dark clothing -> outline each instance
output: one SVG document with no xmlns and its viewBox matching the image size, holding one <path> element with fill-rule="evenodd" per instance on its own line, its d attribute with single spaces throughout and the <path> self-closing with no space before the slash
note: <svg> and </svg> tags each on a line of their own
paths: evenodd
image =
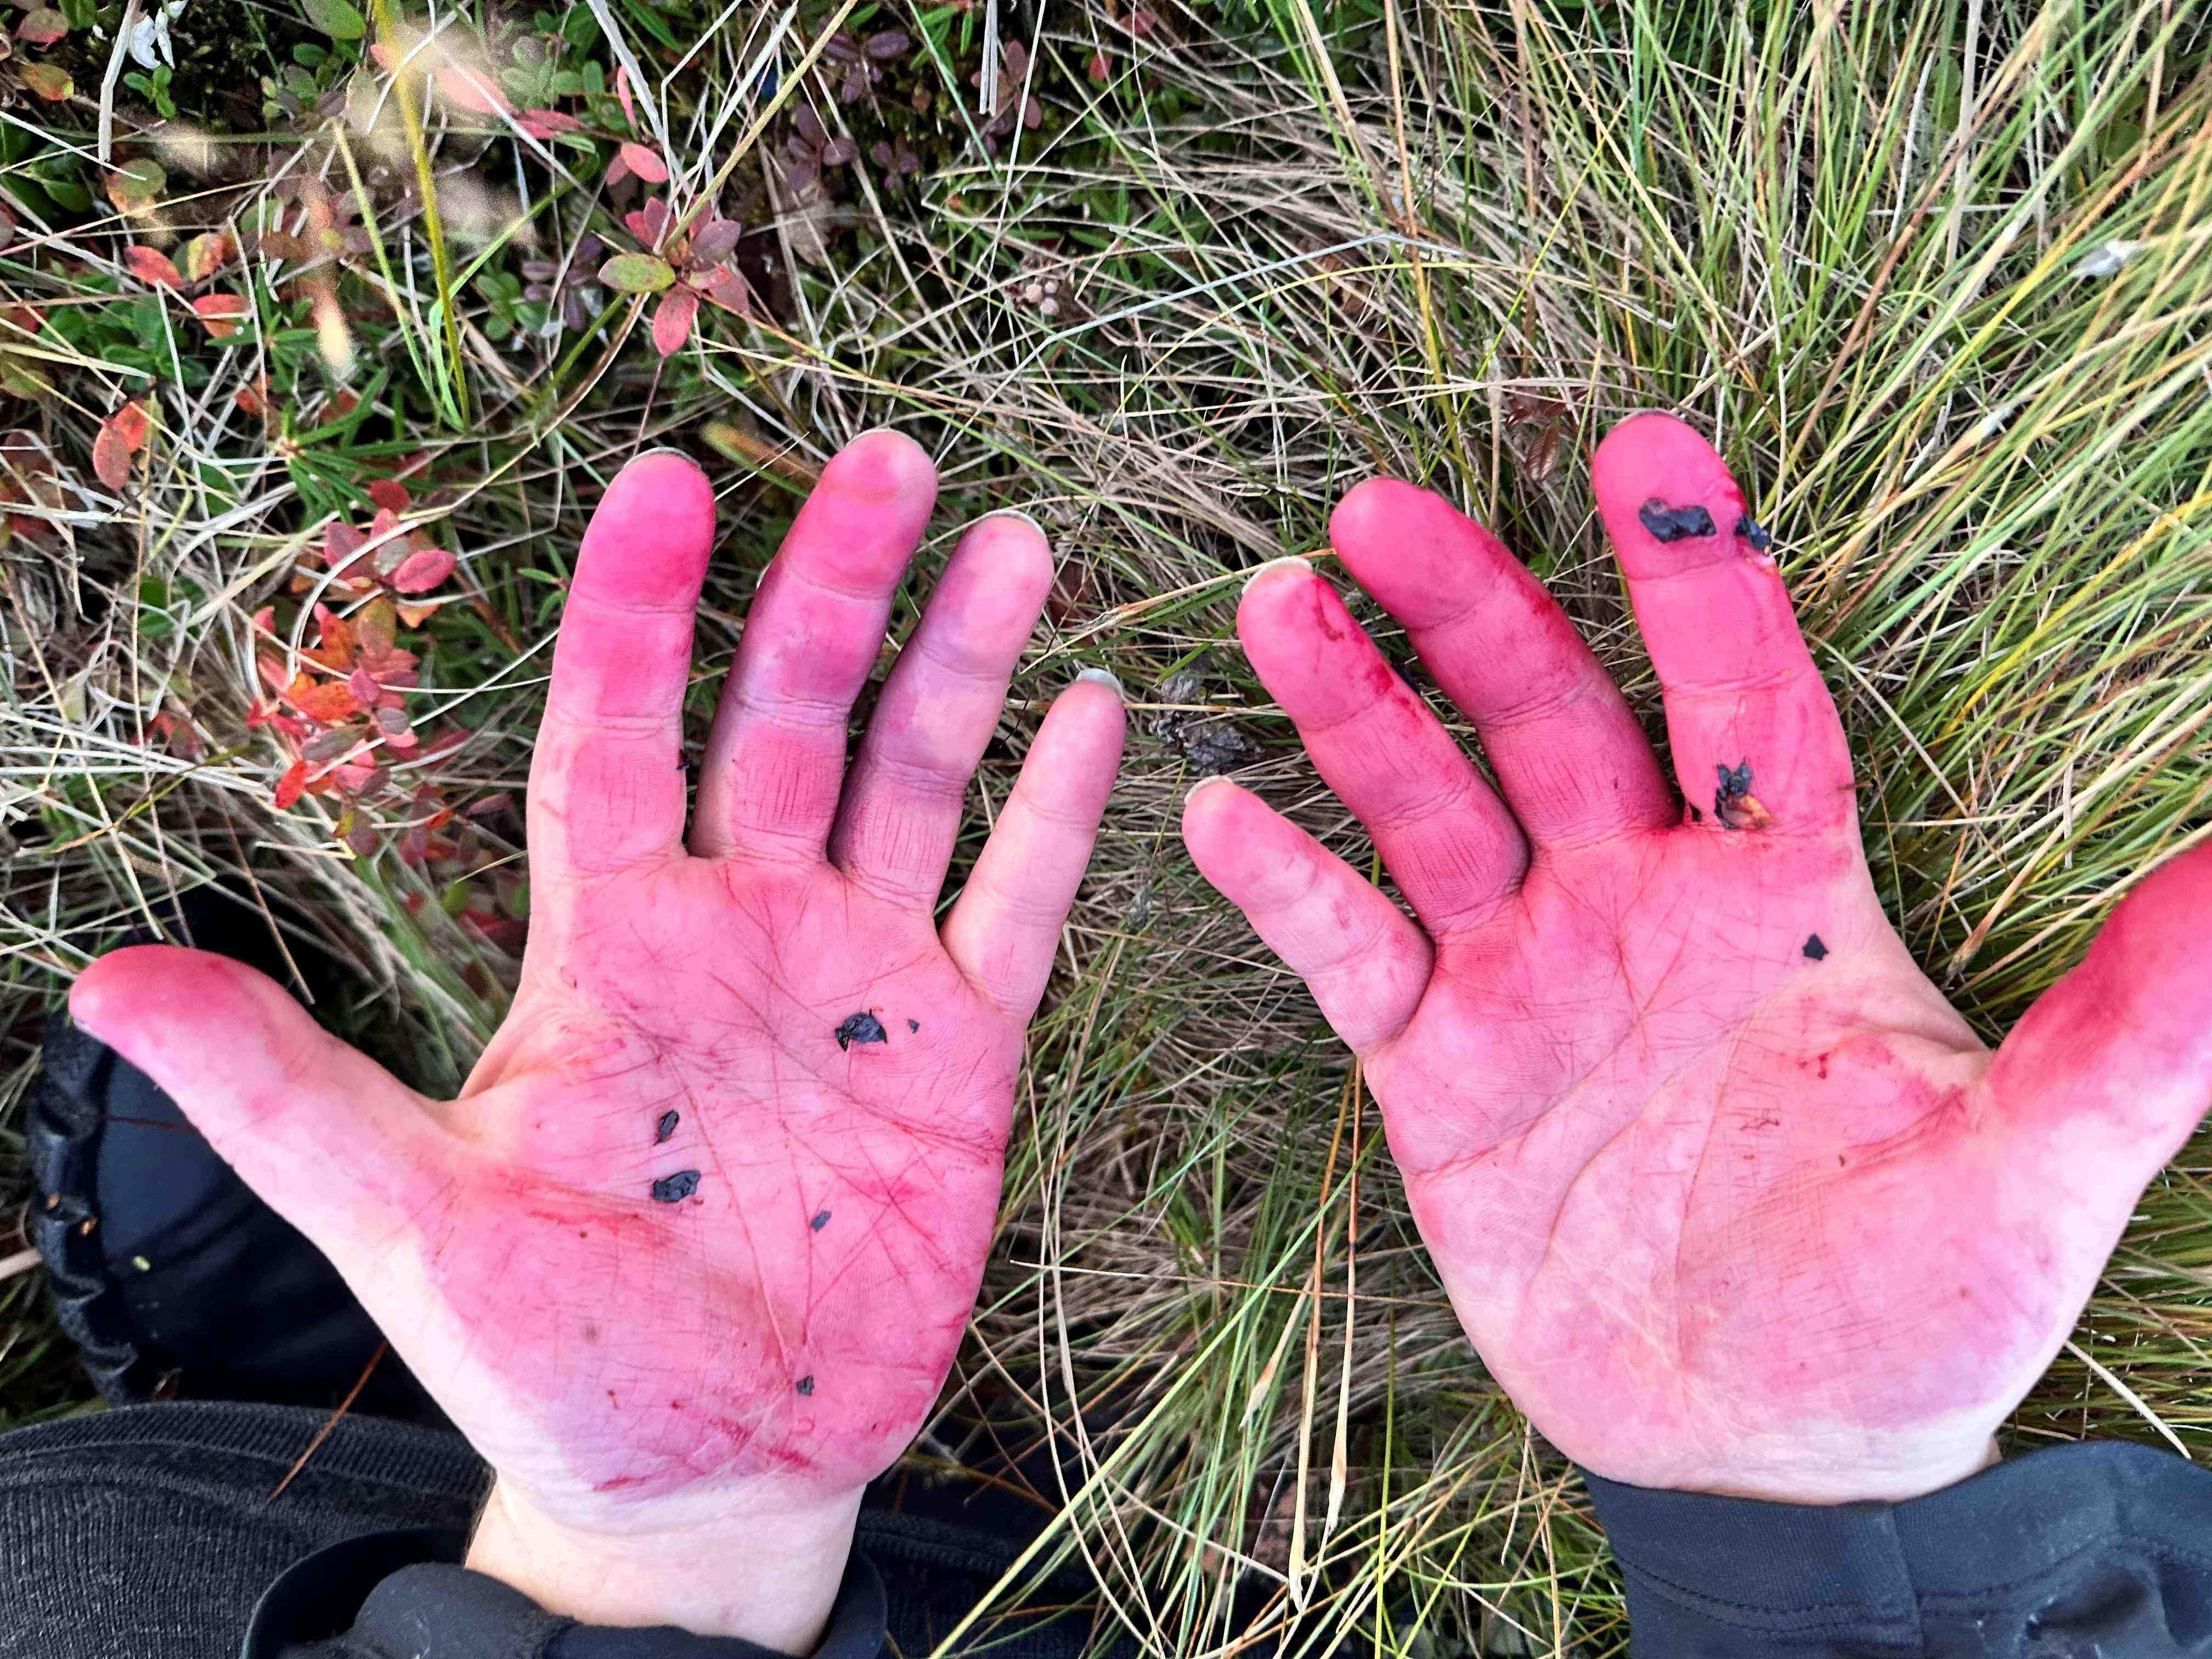
<svg viewBox="0 0 2212 1659">
<path fill-rule="evenodd" d="M 457 1435 L 382 1419 L 346 1417 L 275 1502 L 268 1495 L 307 1449 L 325 1414 L 296 1407 L 168 1402 L 36 1425 L 0 1437 L 0 1659 L 760 1659 L 753 1645 L 663 1631 L 593 1629 L 547 1614 L 516 1591 L 454 1565 L 489 1475 Z M 2143 1447 L 2107 1442 L 2043 1450 L 1909 1504 L 1800 1507 L 1624 1487 L 1592 1478 L 1589 1486 L 1627 1575 L 1635 1653 L 1660 1659 L 1753 1659 L 1753 1656 L 2104 1656 L 2108 1659 L 2212 1653 L 2212 1474 Z M 999 1578 L 1022 1540 L 871 1507 L 820 1659 L 929 1653 Z M 1032 1616 L 1015 1633 L 984 1620 L 969 1646 L 1011 1659 L 1075 1659 L 1091 1631 L 1087 1616 L 1048 1622 Z"/>
<path fill-rule="evenodd" d="M 2212 1656 L 2212 1472 L 2141 1444 L 2090 1443 L 2045 1449 L 1908 1503 L 1800 1506 L 1638 1489 L 1587 1476 L 1598 1513 L 1626 1577 L 1634 1650 L 1638 1656 Z"/>
<path fill-rule="evenodd" d="M 489 1483 L 489 1473 L 459 1435 L 380 1419 L 344 1417 L 275 1501 L 269 1497 L 327 1419 L 321 1410 L 229 1403 L 173 1402 L 122 1407 L 0 1435 L 0 1659 L 759 1659 L 753 1644 L 666 1631 L 592 1629 L 545 1613 L 517 1591 L 454 1565 Z M 927 1655 L 981 1601 L 1028 1540 L 872 1504 L 860 1516 L 858 1547 L 818 1659 Z M 1071 1577 L 1010 1618 L 979 1620 L 973 1646 L 1005 1659 L 1077 1659 L 1093 1631 L 1088 1612 L 1054 1618 L 1049 1608 L 1082 1602 L 1084 1583 Z"/>
</svg>

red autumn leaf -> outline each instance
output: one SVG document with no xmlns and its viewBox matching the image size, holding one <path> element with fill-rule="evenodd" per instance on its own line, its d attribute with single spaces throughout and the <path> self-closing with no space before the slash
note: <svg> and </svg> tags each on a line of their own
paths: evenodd
<svg viewBox="0 0 2212 1659">
<path fill-rule="evenodd" d="M 131 468 L 131 456 L 115 431 L 112 419 L 101 424 L 91 450 L 94 471 L 100 482 L 112 490 L 121 490 L 128 482 Z"/>
<path fill-rule="evenodd" d="M 574 117 L 551 109 L 534 109 L 520 112 L 515 118 L 518 125 L 530 136 L 543 140 L 584 131 L 584 124 Z"/>
<path fill-rule="evenodd" d="M 400 711 L 380 708 L 375 714 L 377 725 L 388 746 L 402 751 L 413 750 L 419 745 L 419 738 Z"/>
<path fill-rule="evenodd" d="M 481 114 L 512 114 L 512 103 L 485 74 L 459 64 L 449 63 L 441 65 L 434 73 L 438 90 L 447 101 L 461 109 Z"/>
<path fill-rule="evenodd" d="M 30 12 L 17 27 L 15 38 L 28 44 L 41 47 L 52 46 L 66 36 L 70 29 L 69 20 L 62 12 L 43 6 Z"/>
<path fill-rule="evenodd" d="M 195 236 L 186 245 L 185 270 L 194 283 L 204 280 L 227 264 L 237 252 L 235 243 L 228 232 L 218 230 Z"/>
<path fill-rule="evenodd" d="M 308 719 L 333 725 L 348 719 L 359 711 L 360 706 L 345 683 L 335 681 L 319 683 L 293 700 L 300 713 Z"/>
<path fill-rule="evenodd" d="M 657 248 L 667 233 L 672 216 L 668 203 L 664 198 L 656 197 L 624 216 L 623 223 L 641 246 L 650 249 Z"/>
<path fill-rule="evenodd" d="M 357 560 L 367 538 L 358 529 L 342 521 L 333 520 L 325 530 L 324 556 L 325 564 L 334 571 L 343 573 Z"/>
<path fill-rule="evenodd" d="M 309 763 L 303 760 L 295 762 L 280 778 L 275 790 L 274 805 L 279 810 L 288 809 L 296 803 L 305 791 L 309 772 Z"/>
<path fill-rule="evenodd" d="M 619 147 L 619 159 L 633 174 L 649 183 L 664 183 L 670 178 L 669 168 L 659 152 L 652 147 L 626 141 Z"/>
<path fill-rule="evenodd" d="M 274 609 L 273 605 L 263 607 L 252 615 L 252 627 L 255 632 L 274 635 Z"/>
<path fill-rule="evenodd" d="M 655 309 L 651 325 L 652 339 L 661 357 L 667 358 L 681 349 L 692 332 L 700 302 L 698 295 L 687 286 L 677 285 L 665 293 Z"/>
<path fill-rule="evenodd" d="M 634 129 L 636 124 L 635 111 L 626 66 L 618 66 L 616 80 L 616 91 L 617 98 L 627 120 Z"/>
<path fill-rule="evenodd" d="M 439 585 L 453 571 L 456 562 L 455 556 L 448 550 L 428 547 L 409 555 L 392 573 L 388 580 L 398 592 L 408 594 L 425 592 Z"/>
<path fill-rule="evenodd" d="M 149 285 L 181 290 L 185 285 L 184 278 L 167 255 L 149 246 L 134 245 L 125 251 L 124 261 L 135 276 Z"/>
<path fill-rule="evenodd" d="M 143 399 L 133 398 L 127 401 L 109 420 L 115 426 L 129 453 L 135 454 L 144 446 L 150 430 L 150 416 Z"/>
<path fill-rule="evenodd" d="M 229 337 L 240 332 L 239 319 L 247 314 L 249 308 L 248 301 L 242 296 L 233 294 L 210 294 L 192 301 L 192 309 L 203 322 L 211 337 L 218 340 Z"/>
<path fill-rule="evenodd" d="M 365 858 L 373 856 L 378 846 L 378 836 L 374 823 L 366 817 L 349 810 L 345 816 L 340 836 L 348 847 L 357 857 Z"/>
<path fill-rule="evenodd" d="M 365 707 L 373 707 L 378 703 L 382 695 L 381 690 L 377 682 L 366 667 L 356 666 L 351 672 L 347 683 L 356 699 Z"/>
<path fill-rule="evenodd" d="M 706 301 L 742 317 L 751 318 L 756 313 L 750 289 L 741 274 L 729 266 L 720 265 L 702 275 L 688 279 Z"/>
<path fill-rule="evenodd" d="M 101 423 L 93 445 L 92 458 L 95 476 L 110 489 L 121 490 L 128 482 L 132 470 L 132 457 L 146 442 L 149 425 L 143 406 L 133 399 Z"/>
<path fill-rule="evenodd" d="M 364 653 L 373 662 L 380 662 L 394 654 L 397 619 L 393 605 L 388 597 L 380 594 L 359 611 L 354 619 Z"/>
<path fill-rule="evenodd" d="M 319 645 L 301 653 L 318 665 L 334 672 L 344 673 L 350 669 L 357 655 L 358 647 L 355 631 L 351 624 L 343 618 L 333 617 L 322 627 Z"/>
<path fill-rule="evenodd" d="M 334 729 L 323 732 L 308 739 L 301 747 L 300 757 L 312 764 L 319 765 L 340 759 L 362 746 L 362 736 L 358 729 Z"/>
<path fill-rule="evenodd" d="M 440 609 L 441 601 L 415 604 L 401 603 L 397 607 L 399 617 L 410 627 L 419 627 Z"/>
<path fill-rule="evenodd" d="M 368 486 L 367 494 L 376 507 L 397 513 L 404 512 L 411 503 L 411 495 L 405 487 L 396 480 L 386 478 L 374 481 Z"/>
</svg>

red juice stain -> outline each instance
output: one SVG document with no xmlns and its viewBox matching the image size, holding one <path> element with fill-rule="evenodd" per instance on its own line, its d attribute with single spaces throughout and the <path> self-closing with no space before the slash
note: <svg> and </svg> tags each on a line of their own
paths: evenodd
<svg viewBox="0 0 2212 1659">
<path fill-rule="evenodd" d="M 1332 597 L 1322 581 L 1315 580 L 1310 599 L 1316 627 L 1332 642 L 1340 641 L 1345 637 L 1344 631 L 1335 621 L 1334 606 L 1329 602 Z"/>
</svg>

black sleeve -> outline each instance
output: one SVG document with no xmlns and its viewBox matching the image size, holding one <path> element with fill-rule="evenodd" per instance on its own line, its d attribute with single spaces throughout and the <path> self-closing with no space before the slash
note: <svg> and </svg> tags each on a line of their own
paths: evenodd
<svg viewBox="0 0 2212 1659">
<path fill-rule="evenodd" d="M 254 1611 L 243 1649 L 243 1659 L 785 1659 L 743 1639 L 704 1638 L 670 1627 L 618 1628 L 592 1626 L 547 1613 L 518 1589 L 461 1566 L 466 1537 L 457 1530 L 425 1529 L 365 1534 L 320 1551 L 292 1566 L 270 1586 Z M 852 1558 L 815 1659 L 879 1659 L 885 1639 L 885 1605 L 880 1580 L 873 1566 L 857 1551 Z"/>
<path fill-rule="evenodd" d="M 1741 1656 L 2104 1656 L 2212 1655 L 2212 1472 L 2142 1445 L 2093 1442 L 2040 1450 L 1908 1503 L 1801 1506 L 1626 1486 L 1585 1474 L 1596 1509 L 1626 1574 L 1633 1650 L 1639 1659 Z"/>
</svg>

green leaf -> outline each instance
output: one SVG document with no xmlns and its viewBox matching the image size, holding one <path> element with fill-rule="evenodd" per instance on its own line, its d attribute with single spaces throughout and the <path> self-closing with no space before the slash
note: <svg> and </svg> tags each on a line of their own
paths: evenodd
<svg viewBox="0 0 2212 1659">
<path fill-rule="evenodd" d="M 327 36 L 340 41 L 353 41 L 363 39 L 367 27 L 365 17 L 349 0 L 301 0 L 302 9 L 310 25 Z"/>
<path fill-rule="evenodd" d="M 641 253 L 621 254 L 607 261 L 599 271 L 599 279 L 609 288 L 623 294 L 655 294 L 667 289 L 675 281 L 675 272 L 666 262 L 651 255 Z"/>
</svg>

